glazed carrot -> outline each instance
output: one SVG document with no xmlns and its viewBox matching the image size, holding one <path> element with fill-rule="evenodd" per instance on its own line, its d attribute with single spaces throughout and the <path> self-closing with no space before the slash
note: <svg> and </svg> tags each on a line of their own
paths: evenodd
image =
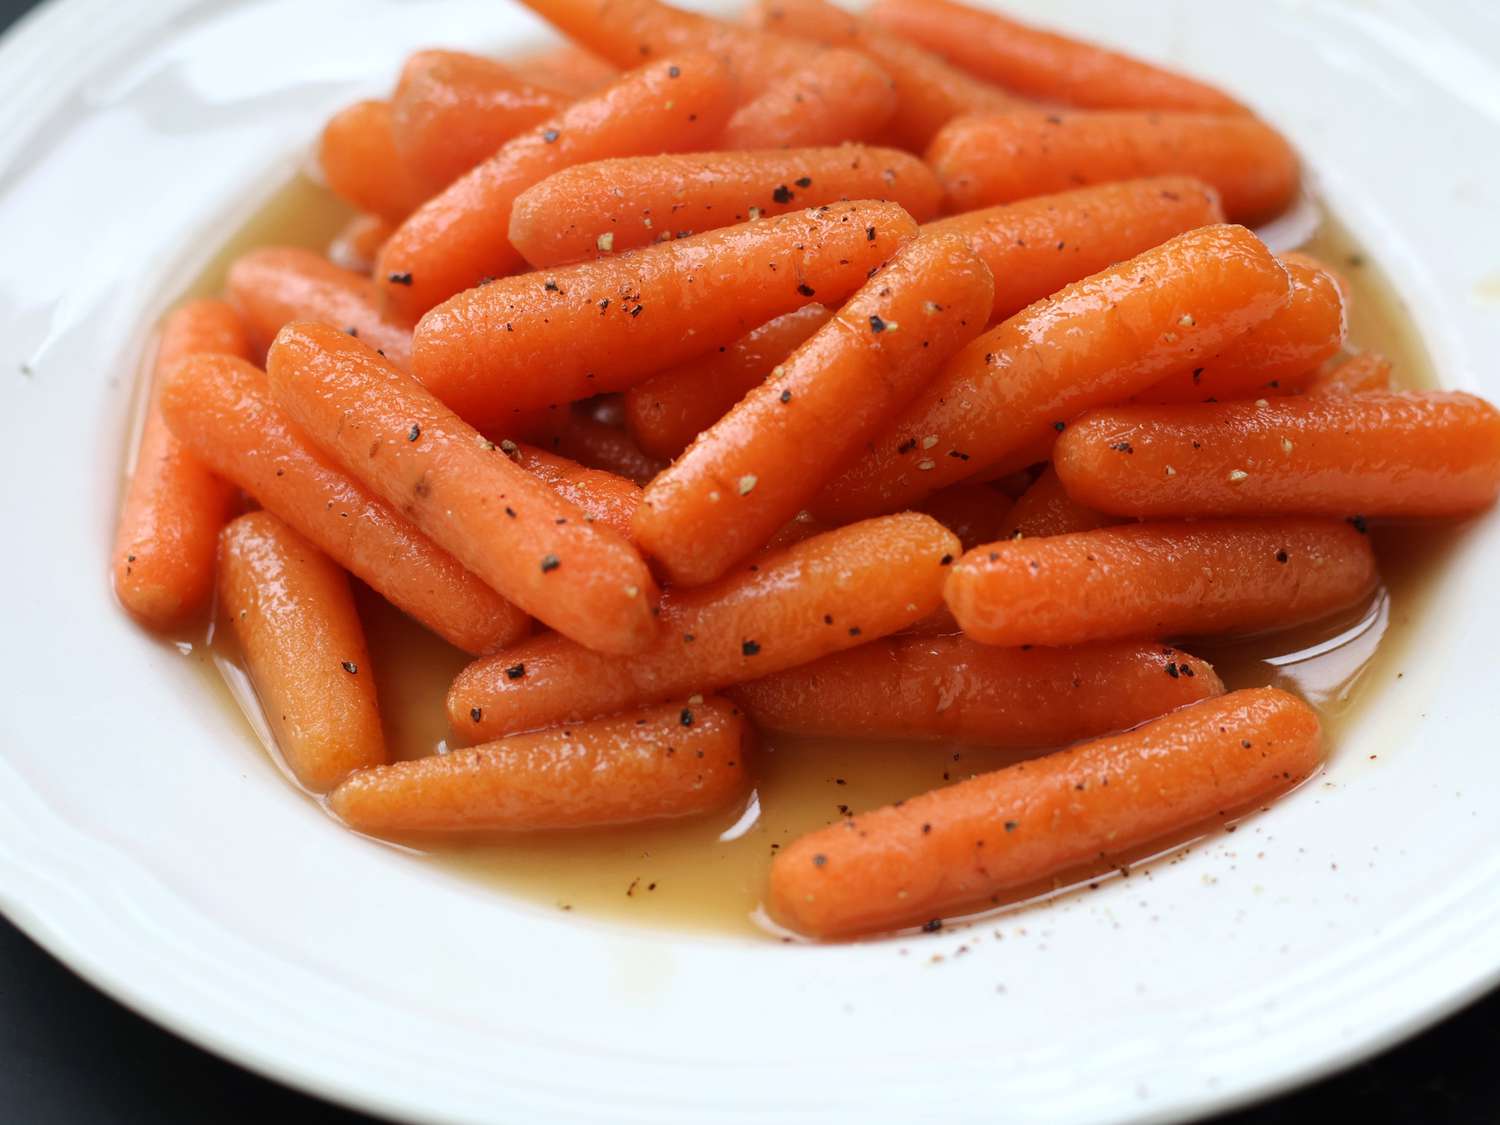
<svg viewBox="0 0 1500 1125">
<path fill-rule="evenodd" d="M 1291 514 L 1344 516 L 1429 517 L 1470 514 L 1490 505 L 1500 490 L 1500 411 L 1486 401 L 1462 392 L 1373 392 L 1357 395 L 1328 395 L 1191 406 L 1109 408 L 1086 414 L 1056 445 L 1056 468 L 1071 496 L 1092 507 L 1117 514 L 1144 517 Z"/>
<path fill-rule="evenodd" d="M 245 664 L 283 760 L 300 783 L 317 793 L 331 789 L 352 771 L 385 763 L 387 758 L 370 659 L 346 573 L 311 543 L 267 511 L 244 514 L 224 528 L 219 538 L 218 617 L 232 628 L 243 654 Z"/>
<path fill-rule="evenodd" d="M 1347 329 L 1345 302 L 1335 275 L 1297 255 L 1287 255 L 1282 261 L 1292 282 L 1291 300 L 1278 311 L 1207 361 L 1171 376 L 1141 393 L 1136 400 L 1153 403 L 1220 401 L 1285 394 L 1299 386 L 1342 347 Z"/>
<path fill-rule="evenodd" d="M 1138 728 L 986 774 L 816 831 L 781 849 L 771 867 L 769 906 L 774 916 L 800 933 L 825 938 L 922 924 L 935 929 L 944 914 L 992 902 L 993 896 L 1140 846 L 1270 798 L 1312 775 L 1321 763 L 1321 734 L 1317 714 L 1299 699 L 1275 688 L 1239 691 L 1187 707 Z"/>
<path fill-rule="evenodd" d="M 1000 320 L 1080 279 L 1154 247 L 1183 232 L 1224 221 L 1217 194 L 1200 181 L 1182 177 L 1164 177 L 1100 185 L 970 212 L 925 225 L 924 232 L 959 235 L 989 264 L 996 280 L 993 319 Z"/>
<path fill-rule="evenodd" d="M 413 319 L 445 299 L 490 277 L 504 276 L 522 266 L 521 257 L 508 240 L 511 205 L 518 194 L 564 167 L 610 157 L 702 149 L 720 132 L 734 103 L 734 86 L 723 64 L 706 55 L 655 63 L 625 75 L 613 85 L 512 138 L 489 158 L 455 181 L 410 216 L 386 244 L 375 273 L 385 303 L 398 314 Z"/>
<path fill-rule="evenodd" d="M 409 516 L 424 532 L 498 592 L 561 633 L 606 653 L 629 653 L 647 647 L 656 634 L 654 582 L 637 552 L 620 535 L 592 522 L 541 480 L 519 467 L 418 384 L 355 339 L 322 325 L 302 321 L 284 328 L 269 352 L 267 371 L 273 395 L 293 419 L 341 465 Z"/>
<path fill-rule="evenodd" d="M 594 54 L 575 44 L 568 43 L 506 60 L 508 68 L 519 79 L 572 98 L 587 96 L 617 80 L 620 74 L 619 70 Z"/>
<path fill-rule="evenodd" d="M 875 740 L 938 740 L 1011 747 L 1056 746 L 1128 728 L 1225 690 L 1209 663 L 1164 645 L 1127 642 L 1068 648 L 1003 648 L 979 644 L 965 637 L 905 637 L 881 640 L 733 688 L 731 694 L 761 728 L 812 736 Z"/>
<path fill-rule="evenodd" d="M 517 465 L 548 483 L 558 495 L 581 511 L 586 521 L 598 523 L 627 538 L 632 538 L 632 519 L 641 499 L 641 488 L 631 480 L 607 471 L 587 467 L 565 457 L 528 445 L 502 440 L 500 447 Z"/>
<path fill-rule="evenodd" d="M 1006 531 L 990 538 L 1037 538 L 1093 530 L 1119 523 L 1116 518 L 1090 509 L 1072 499 L 1063 487 L 1055 469 L 1050 464 L 1015 503 L 1008 514 Z"/>
<path fill-rule="evenodd" d="M 538 268 L 567 264 L 764 217 L 851 199 L 885 199 L 899 204 L 919 222 L 937 215 L 942 191 L 928 168 L 916 158 L 893 149 L 842 146 L 624 158 L 574 166 L 550 177 L 518 196 L 511 217 L 510 240 L 529 262 Z"/>
<path fill-rule="evenodd" d="M 918 509 L 935 518 L 959 538 L 964 550 L 1002 538 L 1010 533 L 1010 513 L 1014 503 L 1002 491 L 987 484 L 961 484 L 944 489 L 927 498 Z"/>
<path fill-rule="evenodd" d="M 317 453 L 271 399 L 264 374 L 242 360 L 219 356 L 199 356 L 179 364 L 168 376 L 162 390 L 162 414 L 183 446 L 226 480 L 232 481 L 397 607 L 457 647 L 477 655 L 515 642 L 529 631 L 529 619 L 421 534 L 406 518 Z"/>
<path fill-rule="evenodd" d="M 646 454 L 667 460 L 675 458 L 702 432 L 714 424 L 750 390 L 765 380 L 771 371 L 829 320 L 833 313 L 820 304 L 811 304 L 764 324 L 738 340 L 653 377 L 625 392 L 625 421 L 631 435 Z"/>
<path fill-rule="evenodd" d="M 1168 174 L 1194 176 L 1218 190 L 1226 216 L 1232 221 L 1253 224 L 1273 217 L 1290 203 L 1298 190 L 1299 173 L 1296 155 L 1279 133 L 1252 117 L 1121 112 L 1065 113 L 1031 110 L 956 119 L 937 134 L 926 156 L 945 188 L 951 210 L 968 210 L 1086 185 Z"/>
<path fill-rule="evenodd" d="M 936 490 L 983 470 L 996 476 L 1046 457 L 1048 442 L 1075 416 L 1091 406 L 1119 401 L 1217 350 L 1273 314 L 1287 299 L 1288 279 L 1280 264 L 1252 234 L 1240 227 L 1212 226 L 1185 233 L 1156 248 L 1074 284 L 1018 313 L 959 352 L 864 456 L 826 489 L 811 510 L 827 519 L 845 519 L 908 506 Z"/>
<path fill-rule="evenodd" d="M 484 425 L 503 407 L 524 408 L 577 400 L 605 391 L 623 390 L 658 372 L 739 338 L 754 327 L 816 299 L 827 303 L 840 303 L 863 284 L 868 273 L 916 235 L 916 225 L 897 204 L 854 202 L 763 219 L 637 250 L 617 257 L 501 280 L 458 295 L 430 312 L 419 324 L 414 341 L 414 371 L 434 393 L 467 420 Z"/>
<path fill-rule="evenodd" d="M 636 539 L 676 583 L 698 585 L 718 578 L 770 539 L 929 381 L 947 359 L 981 332 L 993 301 L 990 271 L 960 238 L 920 238 L 899 252 L 824 326 L 697 440 L 648 486 L 634 520 Z"/>
<path fill-rule="evenodd" d="M 368 276 L 372 270 L 380 249 L 395 229 L 394 225 L 377 215 L 361 214 L 351 219 L 335 236 L 328 246 L 327 257 L 332 263 L 342 269 Z"/>
<path fill-rule="evenodd" d="M 1067 645 L 1122 638 L 1220 634 L 1270 630 L 1316 620 L 1360 602 L 1373 589 L 1378 576 L 1368 539 L 1342 521 L 1288 518 L 1268 520 L 1133 524 L 1043 538 L 1001 541 L 969 551 L 950 574 L 944 599 L 965 633 L 980 643 L 1000 645 Z"/>
<path fill-rule="evenodd" d="M 929 517 L 905 513 L 840 528 L 757 558 L 757 563 L 704 588 L 669 591 L 661 603 L 661 629 L 650 649 L 625 660 L 591 652 L 561 636 L 539 637 L 472 664 L 455 679 L 447 698 L 448 716 L 455 732 L 478 741 L 570 720 L 593 718 L 639 704 L 670 700 L 780 671 L 906 628 L 937 608 L 948 567 L 942 560 L 958 552 L 958 540 Z"/>
<path fill-rule="evenodd" d="M 698 703 L 652 707 L 586 723 L 553 728 L 366 771 L 350 778 L 331 795 L 331 809 L 354 829 L 379 834 L 406 832 L 519 831 L 597 827 L 692 815 L 711 811 L 742 795 L 748 786 L 747 755 L 753 751 L 754 732 L 738 710 L 723 700 L 709 699 Z"/>
<path fill-rule="evenodd" d="M 123 607 L 149 629 L 168 630 L 193 618 L 205 608 L 212 593 L 216 536 L 234 506 L 235 490 L 184 448 L 162 418 L 160 400 L 163 375 L 188 355 L 207 352 L 246 357 L 250 351 L 243 326 L 231 307 L 218 300 L 197 300 L 175 309 L 164 321 L 153 365 L 150 393 L 135 461 L 121 506 L 112 556 L 113 590 Z"/>
<path fill-rule="evenodd" d="M 921 45 L 979 77 L 1030 97 L 1086 107 L 1187 110 L 1216 113 L 1244 112 L 1243 107 L 1223 92 L 1182 74 L 1063 35 L 1035 28 L 988 10 L 983 11 L 951 0 L 880 0 L 869 18 L 895 35 Z"/>
<path fill-rule="evenodd" d="M 272 247 L 251 250 L 232 263 L 226 283 L 227 296 L 243 319 L 256 357 L 262 357 L 281 328 L 292 321 L 313 320 L 354 334 L 403 370 L 410 366 L 412 332 L 409 327 L 380 313 L 374 283 L 367 277 L 345 270 L 311 251 L 297 247 Z"/>
<path fill-rule="evenodd" d="M 667 462 L 644 452 L 637 446 L 629 433 L 619 426 L 611 425 L 574 412 L 566 423 L 549 436 L 547 443 L 551 451 L 589 467 L 614 474 L 642 487 L 666 467 Z"/>
<path fill-rule="evenodd" d="M 751 150 L 780 146 L 787 147 L 833 145 L 848 141 L 871 141 L 881 134 L 897 110 L 898 97 L 890 76 L 866 55 L 848 48 L 822 51 L 815 60 L 742 106 L 731 118 L 719 142 L 719 147 L 731 150 Z"/>
<path fill-rule="evenodd" d="M 392 133 L 396 150 L 410 174 L 431 196 L 489 157 L 517 134 L 563 111 L 571 99 L 517 80 L 506 66 L 490 59 L 454 51 L 422 51 L 408 60 L 391 101 Z"/>
<path fill-rule="evenodd" d="M 396 150 L 393 135 L 390 103 L 382 100 L 366 100 L 354 104 L 334 116 L 325 127 L 320 141 L 319 158 L 327 183 L 332 191 L 361 211 L 372 213 L 392 222 L 400 222 L 427 199 L 427 189 L 408 173 Z"/>
<path fill-rule="evenodd" d="M 1325 366 L 1305 387 L 1306 394 L 1315 395 L 1355 394 L 1374 391 L 1387 391 L 1391 389 L 1392 365 L 1389 359 L 1377 352 L 1363 352 Z"/>
</svg>

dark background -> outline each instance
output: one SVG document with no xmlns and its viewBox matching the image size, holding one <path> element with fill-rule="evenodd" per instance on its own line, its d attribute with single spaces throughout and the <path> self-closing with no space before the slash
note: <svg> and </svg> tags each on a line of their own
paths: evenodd
<svg viewBox="0 0 1500 1125">
<path fill-rule="evenodd" d="M 224 1123 L 314 1119 L 339 1125 L 357 1125 L 371 1119 L 329 1106 L 255 1077 L 189 1045 L 102 996 L 0 918 L 0 1119 L 22 1123 L 65 1123 L 69 1125 L 184 1125 L 208 1120 Z M 1268 1104 L 1221 1119 L 1217 1125 L 1279 1125 L 1319 1118 L 1367 1123 L 1404 1122 L 1500 1122 L 1500 1068 L 1492 1059 L 1500 1013 L 1500 994 L 1479 1003 L 1418 1038 L 1351 1071 Z M 35 4 L 32 0 L 0 0 L 0 32 Z"/>
</svg>

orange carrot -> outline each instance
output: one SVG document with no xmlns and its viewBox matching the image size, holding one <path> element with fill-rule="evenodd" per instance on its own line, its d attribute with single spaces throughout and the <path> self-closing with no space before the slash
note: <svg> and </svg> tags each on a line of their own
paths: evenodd
<svg viewBox="0 0 1500 1125">
<path fill-rule="evenodd" d="M 382 100 L 366 100 L 354 104 L 334 116 L 328 123 L 321 137 L 319 156 L 324 175 L 331 190 L 361 211 L 373 213 L 391 222 L 400 222 L 427 199 L 427 189 L 408 173 L 395 147 L 390 103 Z"/>
<path fill-rule="evenodd" d="M 1009 531 L 1009 513 L 1014 503 L 1001 491 L 987 484 L 960 484 L 939 491 L 923 502 L 919 510 L 937 520 L 957 536 L 965 550 L 1004 537 Z"/>
<path fill-rule="evenodd" d="M 455 51 L 422 51 L 410 57 L 391 101 L 392 133 L 396 150 L 410 174 L 431 196 L 486 159 L 517 134 L 563 111 L 571 99 L 517 80 L 506 66 L 490 59 Z"/>
<path fill-rule="evenodd" d="M 747 756 L 753 749 L 754 732 L 738 710 L 725 701 L 712 699 L 684 706 L 658 706 L 585 723 L 512 736 L 499 741 L 365 771 L 350 778 L 331 795 L 331 809 L 353 828 L 377 834 L 408 832 L 525 831 L 595 827 L 693 815 L 714 810 L 743 794 L 748 785 Z"/>
<path fill-rule="evenodd" d="M 756 563 L 704 588 L 669 591 L 661 604 L 661 629 L 650 649 L 626 660 L 591 652 L 561 636 L 542 636 L 471 664 L 454 681 L 446 702 L 454 731 L 478 741 L 569 720 L 593 718 L 639 704 L 669 700 L 781 671 L 901 630 L 938 608 L 948 563 L 959 548 L 956 538 L 927 516 L 905 513 L 841 528 L 758 558 Z"/>
<path fill-rule="evenodd" d="M 625 392 L 625 419 L 629 431 L 644 453 L 667 460 L 677 457 L 698 434 L 712 426 L 750 390 L 765 380 L 773 369 L 830 320 L 832 312 L 820 304 L 810 304 L 760 326 L 737 341 L 653 377 Z"/>
<path fill-rule="evenodd" d="M 233 508 L 236 491 L 187 451 L 167 427 L 160 410 L 161 384 L 165 373 L 188 355 L 207 352 L 247 357 L 249 350 L 243 326 L 231 307 L 220 301 L 198 300 L 178 308 L 165 319 L 154 360 L 148 404 L 134 464 L 120 510 L 112 558 L 113 587 L 121 605 L 145 626 L 157 630 L 173 629 L 203 612 L 212 591 L 217 534 Z"/>
<path fill-rule="evenodd" d="M 1217 194 L 1200 181 L 1182 177 L 1164 177 L 1095 186 L 962 214 L 925 225 L 924 232 L 963 236 L 990 267 L 996 282 L 993 319 L 1002 319 L 1080 279 L 1154 247 L 1182 232 L 1224 221 Z"/>
<path fill-rule="evenodd" d="M 1046 443 L 1088 407 L 1118 401 L 1215 352 L 1274 313 L 1287 299 L 1288 279 L 1280 264 L 1251 233 L 1239 227 L 1213 226 L 1185 233 L 1156 248 L 1070 286 L 1022 311 L 960 351 L 864 456 L 826 490 L 811 510 L 827 519 L 845 519 L 911 505 L 936 490 L 986 469 L 994 476 L 1046 457 Z"/>
<path fill-rule="evenodd" d="M 595 258 L 758 218 L 851 199 L 885 199 L 900 204 L 919 222 L 937 215 L 942 191 L 929 169 L 916 158 L 893 149 L 841 146 L 835 147 L 624 158 L 574 166 L 550 177 L 518 196 L 511 217 L 510 240 L 529 262 L 540 268 Z"/>
<path fill-rule="evenodd" d="M 567 166 L 611 157 L 702 149 L 721 131 L 734 102 L 734 88 L 724 65 L 706 55 L 655 63 L 624 75 L 617 83 L 512 138 L 490 157 L 433 197 L 405 221 L 384 247 L 375 274 L 386 304 L 398 314 L 413 319 L 445 299 L 486 279 L 511 273 L 523 263 L 508 238 L 512 202 L 521 192 Z"/>
<path fill-rule="evenodd" d="M 1117 643 L 1069 648 L 1003 648 L 979 644 L 965 637 L 905 637 L 884 639 L 733 688 L 731 693 L 759 727 L 807 736 L 875 740 L 938 740 L 1011 747 L 1055 746 L 1128 728 L 1225 690 L 1209 663 L 1160 644 Z"/>
<path fill-rule="evenodd" d="M 1378 577 L 1368 539 L 1343 522 L 1306 519 L 1270 519 L 1261 521 L 1133 524 L 1043 538 L 996 542 L 967 553 L 950 575 L 944 598 L 965 633 L 980 643 L 1003 645 L 1069 645 L 1109 639 L 1236 633 L 1282 628 L 1318 619 L 1362 601 L 1372 590 Z"/>
<path fill-rule="evenodd" d="M 648 569 L 632 546 L 605 526 L 587 521 L 583 512 L 513 462 L 418 384 L 351 337 L 322 325 L 304 322 L 285 327 L 268 354 L 269 385 L 278 402 L 337 462 L 410 517 L 423 531 L 493 588 L 548 625 L 590 647 L 615 654 L 639 651 L 650 644 L 657 632 L 653 609 L 656 593 Z"/>
<path fill-rule="evenodd" d="M 370 659 L 346 573 L 309 542 L 268 511 L 243 515 L 224 528 L 219 540 L 219 618 L 232 628 L 281 757 L 300 783 L 317 793 L 331 789 L 352 771 L 385 763 L 387 758 Z"/>
<path fill-rule="evenodd" d="M 774 916 L 800 933 L 824 938 L 920 925 L 937 929 L 944 914 L 999 901 L 998 895 L 1132 849 L 1270 798 L 1312 775 L 1321 763 L 1321 734 L 1317 714 L 1299 699 L 1275 688 L 1239 691 L 1187 707 L 1138 728 L 986 774 L 816 831 L 783 848 L 772 863 L 769 906 Z"/>
<path fill-rule="evenodd" d="M 916 226 L 900 207 L 891 203 L 853 202 L 763 219 L 637 250 L 626 255 L 498 281 L 461 294 L 431 311 L 418 326 L 414 343 L 414 371 L 434 393 L 469 421 L 485 425 L 503 408 L 527 408 L 582 399 L 603 391 L 623 390 L 664 369 L 739 338 L 754 327 L 816 299 L 839 303 L 863 284 L 868 273 L 916 235 Z"/>
<path fill-rule="evenodd" d="M 381 248 L 394 230 L 394 225 L 377 215 L 361 214 L 351 219 L 330 242 L 327 253 L 328 259 L 341 269 L 368 276 L 372 270 Z"/>
<path fill-rule="evenodd" d="M 508 59 L 506 66 L 521 80 L 575 99 L 589 95 L 617 80 L 620 74 L 619 70 L 594 54 L 575 44 L 568 43 Z M 632 60 L 631 65 L 636 65 L 639 60 Z"/>
<path fill-rule="evenodd" d="M 632 538 L 632 519 L 641 501 L 641 488 L 631 480 L 607 471 L 587 467 L 569 459 L 532 446 L 502 440 L 500 449 L 521 467 L 549 484 L 564 500 L 578 508 L 586 521 L 599 523 L 627 538 Z"/>
<path fill-rule="evenodd" d="M 1056 468 L 1070 494 L 1087 505 L 1116 514 L 1142 517 L 1293 514 L 1344 516 L 1432 517 L 1470 514 L 1491 505 L 1500 489 L 1500 410 L 1473 395 L 1457 392 L 1370 393 L 1186 406 L 1109 408 L 1087 414 L 1057 443 Z"/>
<path fill-rule="evenodd" d="M 871 11 L 871 20 L 894 34 L 917 43 L 983 79 L 1033 98 L 1095 108 L 1173 109 L 1215 113 L 1243 113 L 1243 107 L 1223 92 L 1182 74 L 1063 35 L 1035 28 L 988 10 L 983 11 L 952 0 L 881 0 Z"/>
<path fill-rule="evenodd" d="M 1363 352 L 1327 365 L 1306 385 L 1305 392 L 1311 395 L 1328 395 L 1355 394 L 1374 391 L 1387 391 L 1391 390 L 1392 365 L 1389 359 L 1377 352 Z"/>
<path fill-rule="evenodd" d="M 221 477 L 234 482 L 390 602 L 456 646 L 472 653 L 488 652 L 516 641 L 527 633 L 530 620 L 436 546 L 392 508 L 314 451 L 272 400 L 263 373 L 243 361 L 225 356 L 199 356 L 179 364 L 165 379 L 161 401 L 164 418 L 182 445 Z"/>
<path fill-rule="evenodd" d="M 299 247 L 271 247 L 253 249 L 234 261 L 226 282 L 227 296 L 243 318 L 256 356 L 262 358 L 282 326 L 297 320 L 314 320 L 357 336 L 403 370 L 411 366 L 411 328 L 380 313 L 374 283 L 368 278 L 341 268 L 313 252 Z"/>
<path fill-rule="evenodd" d="M 1067 494 L 1055 469 L 1049 465 L 1015 503 L 1008 516 L 1006 532 L 990 538 L 1038 538 L 1092 530 L 1113 525 L 1119 520 L 1088 508 L 1074 500 Z"/>
<path fill-rule="evenodd" d="M 939 132 L 926 156 L 945 188 L 951 209 L 967 210 L 1091 184 L 1171 174 L 1194 176 L 1218 190 L 1225 214 L 1231 221 L 1252 224 L 1274 217 L 1292 201 L 1299 187 L 1298 158 L 1282 136 L 1253 117 L 1121 112 L 1065 113 L 1031 110 L 956 119 Z"/>
<path fill-rule="evenodd" d="M 722 149 L 737 150 L 838 144 L 847 141 L 870 141 L 880 135 L 897 110 L 898 97 L 890 76 L 866 55 L 846 48 L 822 51 L 815 60 L 736 110 L 718 143 Z"/>
<path fill-rule="evenodd" d="M 666 467 L 666 461 L 643 452 L 623 428 L 602 422 L 575 411 L 570 413 L 568 421 L 548 436 L 547 445 L 551 451 L 587 466 L 620 476 L 640 486 L 644 486 Z"/>
<path fill-rule="evenodd" d="M 714 580 L 765 543 L 806 505 L 816 492 L 930 380 L 946 359 L 981 332 L 993 299 L 989 270 L 960 238 L 922 239 L 910 244 L 885 266 L 821 329 L 747 395 L 648 486 L 634 520 L 637 540 L 675 582 L 694 586 Z"/>
</svg>

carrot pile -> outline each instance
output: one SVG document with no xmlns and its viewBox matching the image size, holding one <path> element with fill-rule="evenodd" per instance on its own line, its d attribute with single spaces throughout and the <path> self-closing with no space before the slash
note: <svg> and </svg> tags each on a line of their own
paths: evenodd
<svg viewBox="0 0 1500 1125">
<path fill-rule="evenodd" d="M 566 830 L 703 814 L 743 800 L 754 780 L 757 730 L 804 736 L 1025 748 L 1037 756 L 883 809 L 861 811 L 779 850 L 765 900 L 778 922 L 811 938 L 846 937 L 938 921 L 1274 797 L 1318 771 L 1325 751 L 1313 709 L 1279 689 L 1234 690 L 1182 643 L 1313 623 L 1365 603 L 1380 582 L 1368 521 L 1469 517 L 1500 493 L 1500 410 L 1470 393 L 1395 390 L 1386 357 L 1348 349 L 1348 286 L 1325 262 L 1270 250 L 1247 226 L 1277 216 L 1302 190 L 1289 143 L 1240 101 L 1193 78 L 950 0 L 883 0 L 861 16 L 819 0 L 757 0 L 737 23 L 649 0 L 523 0 L 571 40 L 569 47 L 510 62 L 446 49 L 414 53 L 388 98 L 358 102 L 328 121 L 318 146 L 327 185 L 357 212 L 327 251 L 261 246 L 232 263 L 223 299 L 185 303 L 163 323 L 137 461 L 121 512 L 112 566 L 118 600 L 146 628 L 170 632 L 207 612 L 236 639 L 287 770 L 349 826 L 370 833 Z M 453 751 L 392 763 L 351 576 L 475 660 L 453 681 L 445 703 Z"/>
</svg>

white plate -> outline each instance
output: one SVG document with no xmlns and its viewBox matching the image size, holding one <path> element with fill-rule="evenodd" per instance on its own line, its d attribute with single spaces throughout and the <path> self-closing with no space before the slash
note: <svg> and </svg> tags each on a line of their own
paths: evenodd
<svg viewBox="0 0 1500 1125">
<path fill-rule="evenodd" d="M 259 1072 L 376 1112 L 431 1121 L 790 1121 L 1168 1120 L 1219 1108 L 1324 1072 L 1414 1031 L 1493 983 L 1500 964 L 1500 858 L 1492 799 L 1500 784 L 1493 677 L 1500 610 L 1493 579 L 1500 520 L 1492 515 L 1464 541 L 1413 641 L 1402 679 L 1383 685 L 1322 779 L 1186 861 L 1011 916 L 992 934 L 842 947 L 800 947 L 626 929 L 540 910 L 442 875 L 347 834 L 292 794 L 189 665 L 135 631 L 113 606 L 104 578 L 135 349 L 165 297 L 228 227 L 299 161 L 320 120 L 356 93 L 378 90 L 413 45 L 511 45 L 538 32 L 504 0 L 273 0 L 233 2 L 54 0 L 0 45 L 0 472 L 5 498 L 4 651 L 0 658 L 0 908 L 84 976 L 153 1019 Z M 1118 4 L 1032 2 L 1049 20 L 1199 71 L 1249 99 L 1304 147 L 1332 204 L 1399 284 L 1447 384 L 1500 393 L 1500 79 L 1500 16 L 1484 1 L 1418 6 L 1415 0 Z"/>
</svg>

